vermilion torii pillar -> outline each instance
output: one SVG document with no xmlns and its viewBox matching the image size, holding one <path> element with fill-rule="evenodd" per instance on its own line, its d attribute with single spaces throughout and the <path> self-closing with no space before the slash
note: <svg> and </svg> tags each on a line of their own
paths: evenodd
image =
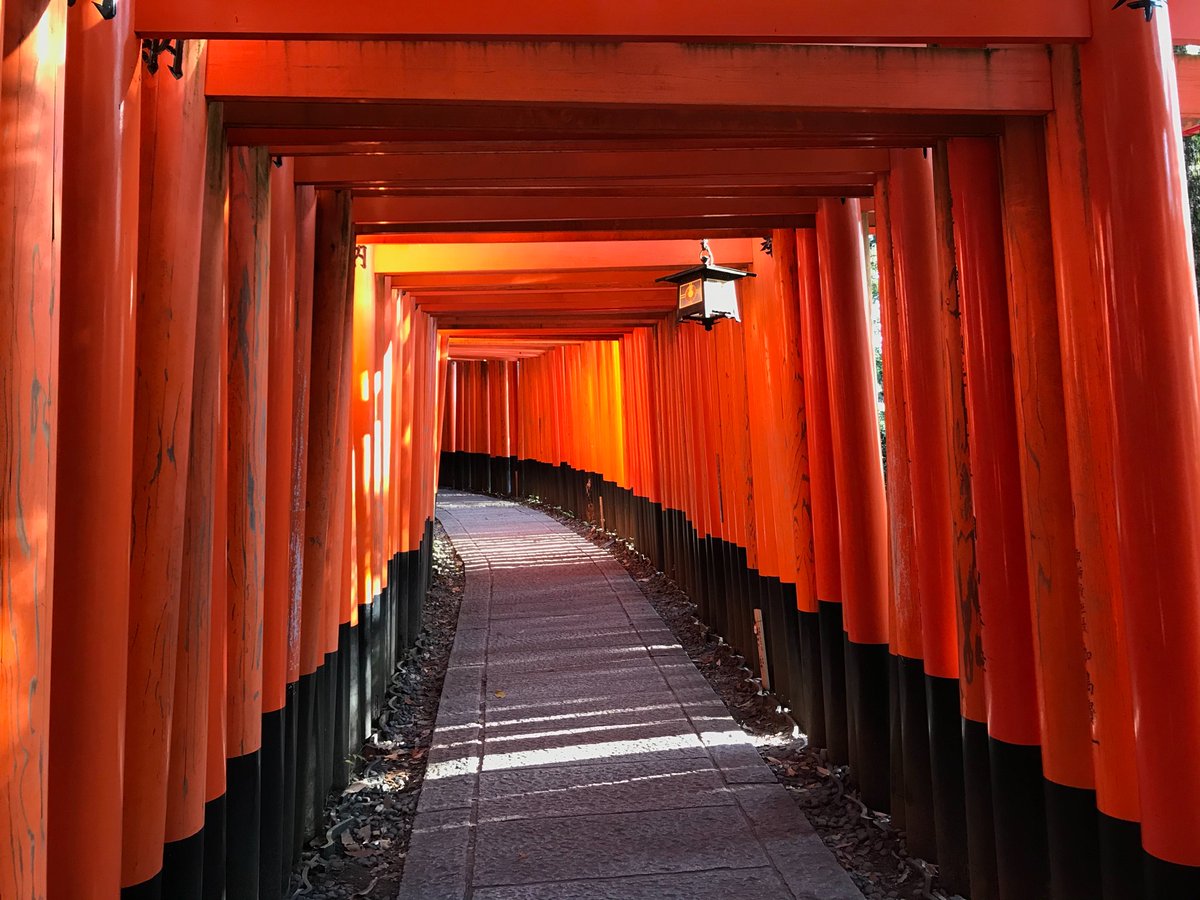
<svg viewBox="0 0 1200 900">
<path fill-rule="evenodd" d="M 137 241 L 140 64 L 130 5 L 119 7 L 115 18 L 107 22 L 93 6 L 77 5 L 66 13 L 70 59 L 66 74 L 63 146 L 63 255 L 71 262 L 62 268 L 57 487 L 59 513 L 55 516 L 56 583 L 71 585 L 56 597 L 56 616 L 66 625 L 53 630 L 52 681 L 57 686 L 51 711 L 47 829 L 50 894 L 65 897 L 113 896 L 120 888 L 123 733 L 127 666 L 135 304 Z"/>
<path fill-rule="evenodd" d="M 857 768 L 864 801 L 875 810 L 889 807 L 888 701 L 887 514 L 874 395 L 873 363 L 867 310 L 865 253 L 859 201 L 821 199 L 817 218 L 829 381 L 834 464 L 838 489 L 837 507 L 841 540 L 841 569 L 846 635 L 846 671 L 851 761 Z"/>
<path fill-rule="evenodd" d="M 0 6 L 3 60 L 0 70 L 0 205 L 5 212 L 0 230 L 0 423 L 0 654 L 5 670 L 0 695 L 0 718 L 5 724 L 0 737 L 0 840 L 8 849 L 0 859 L 0 896 L 44 898 L 47 873 L 46 820 L 46 770 L 49 712 L 56 448 L 57 443 L 59 239 L 62 108 L 61 95 L 66 37 L 64 5 L 33 0 L 9 0 Z"/>
<path fill-rule="evenodd" d="M 1147 853 L 1149 891 L 1155 896 L 1193 896 L 1200 892 L 1200 774 L 1193 752 L 1200 735 L 1200 699 L 1195 688 L 1200 667 L 1200 553 L 1195 537 L 1200 531 L 1200 339 L 1195 278 L 1189 245 L 1188 205 L 1183 174 L 1180 117 L 1168 10 L 1113 9 L 1107 0 L 1092 0 L 1093 37 L 1079 52 L 1093 238 L 1106 304 L 1107 359 L 1111 367 L 1117 530 L 1126 638 L 1130 664 L 1143 845 Z"/>
<path fill-rule="evenodd" d="M 208 121 L 203 78 L 203 47 L 187 44 L 180 81 L 164 73 L 143 80 L 140 209 L 138 224 L 137 345 L 135 389 L 131 578 L 123 827 L 123 887 L 153 897 L 159 892 L 165 838 L 169 753 L 175 686 L 187 478 L 191 446 L 191 414 L 206 147 Z"/>
</svg>

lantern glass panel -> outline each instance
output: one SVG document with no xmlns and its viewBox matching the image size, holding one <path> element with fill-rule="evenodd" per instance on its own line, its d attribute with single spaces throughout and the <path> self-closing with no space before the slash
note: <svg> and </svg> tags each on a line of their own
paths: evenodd
<svg viewBox="0 0 1200 900">
<path fill-rule="evenodd" d="M 713 279 L 705 279 L 703 292 L 705 318 L 713 318 L 728 317 L 740 321 L 737 291 L 737 283 L 733 281 L 720 281 Z"/>
</svg>

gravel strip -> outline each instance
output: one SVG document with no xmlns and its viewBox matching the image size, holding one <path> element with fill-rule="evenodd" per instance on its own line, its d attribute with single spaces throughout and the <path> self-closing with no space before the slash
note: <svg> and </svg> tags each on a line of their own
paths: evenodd
<svg viewBox="0 0 1200 900">
<path fill-rule="evenodd" d="M 385 708 L 372 739 L 361 748 L 350 786 L 327 804 L 324 833 L 311 842 L 293 875 L 290 896 L 316 900 L 339 898 L 367 898 L 371 900 L 392 900 L 399 889 L 445 673 L 454 639 L 465 580 L 462 564 L 439 522 L 435 527 L 432 587 L 424 603 L 422 632 L 415 651 L 409 653 L 396 669 L 387 696 Z"/>
</svg>

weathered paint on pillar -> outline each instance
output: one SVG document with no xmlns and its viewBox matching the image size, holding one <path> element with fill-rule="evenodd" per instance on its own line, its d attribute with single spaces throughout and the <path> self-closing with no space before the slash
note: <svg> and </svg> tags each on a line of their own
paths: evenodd
<svg viewBox="0 0 1200 900">
<path fill-rule="evenodd" d="M 120 7 L 115 19 L 105 22 L 95 8 L 78 6 L 66 12 L 69 55 L 64 96 L 62 254 L 71 261 L 61 272 L 61 337 L 58 376 L 58 446 L 54 551 L 57 585 L 71 585 L 55 597 L 55 615 L 69 626 L 53 629 L 51 682 L 56 686 L 50 721 L 47 824 L 48 890 L 53 897 L 111 898 L 120 888 L 122 773 L 127 656 L 133 402 L 134 339 L 140 83 L 138 43 L 132 32 L 132 7 Z"/>
<path fill-rule="evenodd" d="M 208 120 L 204 89 L 203 45 L 186 44 L 182 81 L 161 75 L 143 80 L 140 207 L 138 240 L 137 349 L 133 470 L 134 477 L 123 831 L 123 886 L 138 886 L 155 878 L 161 869 L 165 833 L 169 747 L 175 686 L 187 478 L 190 455 L 191 408 Z"/>
<path fill-rule="evenodd" d="M 1136 833 L 1141 814 L 1134 748 L 1134 720 L 1127 644 L 1125 640 L 1113 465 L 1113 423 L 1109 410 L 1113 376 L 1108 363 L 1107 315 L 1103 293 L 1106 289 L 1091 251 L 1092 218 L 1090 170 L 1097 164 L 1088 160 L 1079 112 L 1078 55 L 1075 49 L 1055 48 L 1052 58 L 1055 88 L 1063 110 L 1049 116 L 1048 137 L 1049 200 L 1056 272 L 1069 464 L 1089 683 L 1087 709 L 1090 719 L 1098 808 L 1116 829 L 1131 834 L 1135 848 L 1141 837 Z M 1141 890 L 1139 877 L 1121 887 L 1123 891 Z M 1124 857 L 1125 869 L 1131 868 L 1129 857 Z M 1106 893 L 1108 900 L 1119 895 Z"/>
<path fill-rule="evenodd" d="M 227 476 L 228 565 L 226 622 L 228 819 L 227 824 L 227 889 L 231 898 L 257 896 L 259 879 L 261 763 L 264 659 L 264 591 L 265 587 L 269 320 L 270 196 L 269 158 L 265 149 L 232 148 L 230 152 L 229 189 L 229 245 L 228 408 L 229 450 Z"/>
<path fill-rule="evenodd" d="M 166 896 L 197 897 L 202 886 L 196 883 L 195 872 L 203 863 L 203 838 L 200 833 L 205 824 L 206 776 L 210 753 L 216 753 L 223 773 L 224 759 L 223 730 L 216 746 L 209 735 L 214 581 L 214 570 L 221 573 L 220 595 L 224 596 L 225 544 L 216 544 L 218 515 L 224 512 L 217 499 L 226 492 L 220 462 L 227 446 L 222 407 L 226 377 L 222 364 L 226 337 L 225 279 L 225 248 L 226 154 L 223 138 L 223 110 L 220 104 L 209 104 L 197 303 L 197 318 L 184 539 L 174 701 L 171 734 L 163 888 Z M 220 533 L 226 532 L 221 518 Z"/>
<path fill-rule="evenodd" d="M 0 861 L 0 896 L 42 898 L 46 891 L 46 766 L 49 719 L 51 616 L 57 427 L 58 356 L 58 264 L 60 251 L 62 91 L 66 29 L 64 6 L 29 0 L 7 0 L 0 9 L 3 23 L 3 59 L 0 78 L 0 207 L 6 210 L 0 230 L 0 372 L 0 568 L 0 667 L 0 719 L 7 723 L 0 738 L 0 840 L 7 849 Z"/>
</svg>

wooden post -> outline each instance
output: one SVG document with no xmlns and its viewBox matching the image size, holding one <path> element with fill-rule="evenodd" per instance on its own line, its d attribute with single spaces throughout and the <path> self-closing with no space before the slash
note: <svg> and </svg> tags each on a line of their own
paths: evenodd
<svg viewBox="0 0 1200 900">
<path fill-rule="evenodd" d="M 162 74 L 143 80 L 140 212 L 138 226 L 137 322 L 128 683 L 125 740 L 122 887 L 131 888 L 152 882 L 162 869 L 167 805 L 168 765 L 175 687 L 185 521 L 185 505 L 190 456 L 196 326 L 208 120 L 204 90 L 203 47 L 187 43 L 181 81 Z"/>
<path fill-rule="evenodd" d="M 55 583 L 71 585 L 55 597 L 55 616 L 70 625 L 52 630 L 51 681 L 56 687 L 50 710 L 47 812 L 48 890 L 53 896 L 114 896 L 120 886 L 123 731 L 127 662 L 135 307 L 133 301 L 137 254 L 136 231 L 102 223 L 133 223 L 137 217 L 140 83 L 138 43 L 132 32 L 132 7 L 119 8 L 117 18 L 105 24 L 96 9 L 79 6 L 66 12 L 70 60 L 65 77 L 62 191 L 62 254 L 72 262 L 61 271 L 59 372 L 49 383 L 58 384 L 58 446 L 54 545 Z M 0 892 L 23 895 L 9 883 Z"/>
</svg>

